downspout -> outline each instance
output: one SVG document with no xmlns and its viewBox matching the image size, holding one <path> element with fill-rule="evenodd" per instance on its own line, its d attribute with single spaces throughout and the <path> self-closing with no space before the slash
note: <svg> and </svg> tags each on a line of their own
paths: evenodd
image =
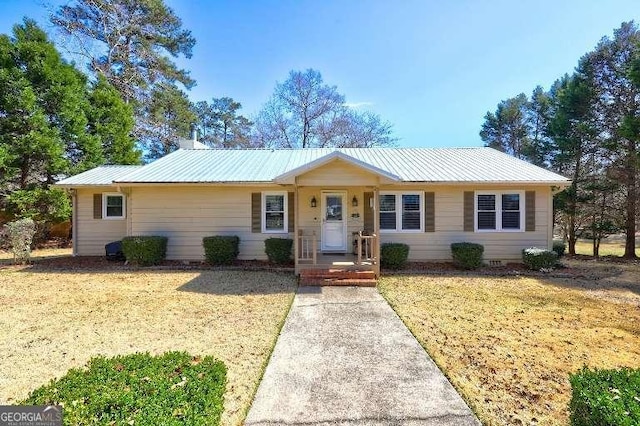
<svg viewBox="0 0 640 426">
<path fill-rule="evenodd" d="M 375 267 L 375 271 L 376 277 L 380 277 L 380 259 L 380 249 L 381 245 L 379 217 L 378 209 L 379 199 L 379 177 L 378 179 L 378 185 L 376 185 L 374 189 L 373 206 L 374 232 L 376 234 L 375 251 L 376 262 Z"/>
<path fill-rule="evenodd" d="M 77 247 L 77 241 L 78 231 L 77 222 L 78 224 L 77 217 L 78 206 L 77 203 L 77 189 L 71 189 L 72 201 L 72 256 L 78 256 Z"/>
<path fill-rule="evenodd" d="M 288 206 L 288 208 L 294 208 L 294 233 L 293 237 L 294 245 L 294 271 L 297 276 L 299 273 L 299 230 L 299 209 L 298 205 L 299 203 L 298 182 L 297 184 L 298 179 L 296 175 L 294 182 L 294 206 Z"/>
</svg>

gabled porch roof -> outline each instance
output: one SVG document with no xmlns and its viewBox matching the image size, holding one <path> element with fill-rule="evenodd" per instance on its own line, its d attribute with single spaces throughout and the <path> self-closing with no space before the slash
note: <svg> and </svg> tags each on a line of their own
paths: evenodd
<svg viewBox="0 0 640 426">
<path fill-rule="evenodd" d="M 334 151 L 321 157 L 281 174 L 273 179 L 274 182 L 280 184 L 291 184 L 295 183 L 295 178 L 300 175 L 307 173 L 334 161 L 340 160 L 374 174 L 392 182 L 397 182 L 402 180 L 399 176 L 361 160 L 355 158 L 339 151 Z"/>
</svg>

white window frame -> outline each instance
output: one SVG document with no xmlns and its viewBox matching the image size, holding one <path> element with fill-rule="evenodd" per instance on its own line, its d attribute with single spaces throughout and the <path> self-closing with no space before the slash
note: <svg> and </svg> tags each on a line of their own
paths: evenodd
<svg viewBox="0 0 640 426">
<path fill-rule="evenodd" d="M 262 233 L 273 234 L 285 234 L 289 233 L 288 228 L 288 193 L 285 191 L 262 191 L 261 212 L 261 223 Z M 270 230 L 266 229 L 266 195 L 276 195 L 283 196 L 283 216 L 284 214 L 283 223 L 283 230 Z"/>
<path fill-rule="evenodd" d="M 424 232 L 424 191 L 381 191 L 378 195 L 395 195 L 396 229 L 384 229 L 380 228 L 380 233 L 420 233 Z M 408 230 L 402 229 L 402 195 L 419 195 L 420 229 L 410 229 Z M 378 221 L 380 224 L 380 215 L 381 211 L 378 207 Z"/>
<path fill-rule="evenodd" d="M 114 192 L 110 193 L 102 193 L 102 218 L 105 220 L 122 220 L 126 218 L 126 198 L 125 194 Z M 122 197 L 122 216 L 107 216 L 107 197 L 117 197 Z"/>
<path fill-rule="evenodd" d="M 475 191 L 474 196 L 474 228 L 475 232 L 482 233 L 509 232 L 525 232 L 525 192 L 516 190 L 500 190 L 498 191 Z M 478 195 L 494 195 L 496 200 L 495 212 L 496 214 L 496 229 L 478 229 Z M 502 229 L 502 195 L 509 195 L 512 194 L 517 194 L 519 198 L 520 225 L 519 229 L 510 228 Z"/>
</svg>

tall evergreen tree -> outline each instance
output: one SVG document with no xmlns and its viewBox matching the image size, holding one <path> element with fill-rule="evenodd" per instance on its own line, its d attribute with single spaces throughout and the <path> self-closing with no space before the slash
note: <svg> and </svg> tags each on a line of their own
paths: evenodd
<svg viewBox="0 0 640 426">
<path fill-rule="evenodd" d="M 624 192 L 625 206 L 625 229 L 626 237 L 624 258 L 635 258 L 636 224 L 638 213 L 638 198 L 640 191 L 638 180 L 640 169 L 637 120 L 640 115 L 640 86 L 634 83 L 633 76 L 634 61 L 640 54 L 640 31 L 634 22 L 626 22 L 614 31 L 614 38 L 604 37 L 594 50 L 585 56 L 582 61 L 588 72 L 588 77 L 596 91 L 597 101 L 594 106 L 599 121 L 598 125 L 609 165 L 607 170 L 620 182 Z"/>
<path fill-rule="evenodd" d="M 134 107 L 135 119 L 134 135 L 148 152 L 152 152 L 151 158 L 155 158 L 158 153 L 166 150 L 158 150 L 158 141 L 166 138 L 168 133 L 177 134 L 182 133 L 179 128 L 167 129 L 168 122 L 163 115 L 149 109 L 153 106 L 172 98 L 176 99 L 179 83 L 189 90 L 195 83 L 188 72 L 178 67 L 171 59 L 182 55 L 190 59 L 195 41 L 190 32 L 182 28 L 182 20 L 161 0 L 75 0 L 62 6 L 49 18 L 63 35 L 69 52 L 81 56 L 95 76 L 102 76 Z M 167 90 L 166 95 L 159 95 L 160 90 Z"/>
<path fill-rule="evenodd" d="M 184 92 L 170 84 L 159 84 L 154 91 L 147 109 L 148 113 L 146 123 L 153 123 L 153 131 L 149 131 L 144 144 L 147 148 L 147 160 L 153 160 L 161 157 L 177 149 L 180 138 L 188 138 L 193 124 L 197 119 L 191 103 Z"/>
<path fill-rule="evenodd" d="M 108 83 L 104 77 L 100 76 L 93 85 L 89 95 L 90 107 L 88 111 L 89 127 L 90 132 L 98 136 L 101 142 L 106 164 L 139 164 L 141 160 L 141 152 L 136 148 L 132 133 L 134 124 L 133 109 L 130 104 L 125 103 L 116 89 Z"/>
<path fill-rule="evenodd" d="M 210 104 L 206 101 L 197 102 L 195 106 L 195 110 L 197 117 L 197 128 L 200 134 L 201 142 L 213 147 L 228 148 L 247 146 L 250 144 L 250 134 L 253 123 L 248 119 L 238 113 L 242 106 L 240 103 L 228 97 L 213 98 Z"/>
<path fill-rule="evenodd" d="M 85 112 L 90 106 L 87 99 L 86 78 L 70 64 L 66 63 L 41 29 L 31 20 L 25 19 L 23 24 L 14 26 L 12 38 L 5 35 L 0 36 L 0 91 L 0 145 L 5 153 L 4 171 L 12 173 L 6 176 L 6 195 L 4 208 L 8 208 L 18 215 L 29 215 L 44 220 L 60 220 L 70 213 L 68 201 L 62 191 L 49 188 L 59 175 L 79 172 L 102 163 L 103 157 L 99 139 L 87 131 L 88 121 Z"/>
</svg>

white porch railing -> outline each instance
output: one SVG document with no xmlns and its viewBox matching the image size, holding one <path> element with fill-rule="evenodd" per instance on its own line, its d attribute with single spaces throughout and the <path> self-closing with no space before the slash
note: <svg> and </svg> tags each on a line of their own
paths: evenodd
<svg viewBox="0 0 640 426">
<path fill-rule="evenodd" d="M 303 230 L 299 230 L 297 239 L 298 255 L 298 261 L 307 261 L 311 260 L 313 265 L 317 264 L 317 241 L 316 232 L 313 230 L 311 235 L 304 235 Z"/>
<path fill-rule="evenodd" d="M 363 235 L 362 231 L 359 231 L 356 237 L 357 247 L 356 246 L 357 255 L 357 264 L 361 265 L 365 262 L 373 264 L 377 264 L 377 247 L 378 247 L 376 234 L 367 235 Z"/>
</svg>

